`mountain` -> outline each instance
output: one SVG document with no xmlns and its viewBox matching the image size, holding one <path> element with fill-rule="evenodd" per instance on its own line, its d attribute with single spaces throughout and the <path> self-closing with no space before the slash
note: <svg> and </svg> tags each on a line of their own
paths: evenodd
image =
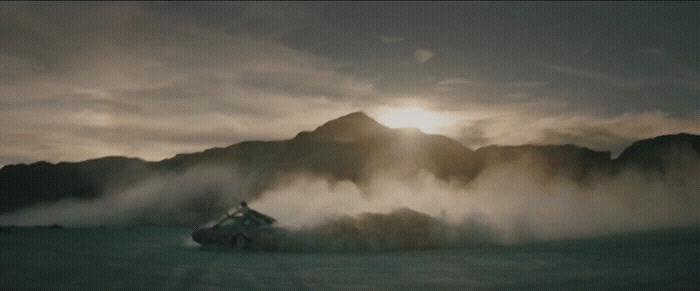
<svg viewBox="0 0 700 291">
<path fill-rule="evenodd" d="M 696 135 L 684 133 L 673 135 L 665 135 L 645 140 L 637 141 L 624 150 L 618 158 L 618 162 L 623 166 L 633 166 L 648 170 L 654 170 L 660 172 L 664 172 L 680 163 L 688 162 L 693 163 L 693 160 L 688 160 L 688 156 L 696 159 L 700 158 L 700 138 Z"/>
<path fill-rule="evenodd" d="M 362 112 L 355 112 L 327 122 L 314 130 L 301 132 L 290 140 L 276 141 L 248 141 L 221 148 L 214 148 L 195 153 L 181 154 L 158 162 L 149 162 L 134 158 L 108 157 L 72 163 L 63 162 L 55 164 L 45 162 L 4 166 L 0 171 L 0 214 L 37 204 L 54 202 L 66 198 L 87 200 L 105 196 L 116 195 L 150 179 L 164 175 L 176 175 L 199 169 L 216 167 L 236 169 L 247 186 L 238 189 L 240 197 L 251 198 L 278 184 L 287 175 L 295 173 L 309 173 L 334 181 L 348 180 L 361 184 L 375 174 L 389 173 L 402 177 L 411 177 L 420 171 L 432 172 L 437 178 L 467 184 L 487 168 L 502 165 L 514 165 L 528 171 L 537 171 L 547 177 L 561 177 L 580 183 L 587 183 L 593 174 L 614 175 L 628 168 L 636 168 L 664 173 L 682 153 L 687 163 L 700 163 L 700 136 L 688 134 L 667 135 L 634 143 L 616 159 L 610 159 L 610 152 L 602 152 L 572 145 L 487 146 L 474 151 L 445 136 L 425 134 L 415 129 L 391 129 L 380 124 Z M 197 219 L 204 219 L 209 212 L 217 214 L 233 205 L 219 205 L 220 197 L 203 192 L 195 212 L 206 213 Z M 692 160 L 687 160 L 688 152 Z"/>
</svg>

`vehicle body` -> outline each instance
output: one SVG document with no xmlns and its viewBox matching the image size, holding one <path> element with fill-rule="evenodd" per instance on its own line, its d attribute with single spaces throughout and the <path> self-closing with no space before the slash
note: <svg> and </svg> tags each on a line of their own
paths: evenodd
<svg viewBox="0 0 700 291">
<path fill-rule="evenodd" d="M 277 248 L 277 238 L 280 233 L 281 229 L 272 225 L 275 219 L 245 219 L 241 216 L 228 216 L 211 227 L 200 228 L 194 231 L 192 235 L 193 240 L 198 243 L 204 248 L 213 247 L 220 247 L 251 250 L 273 250 Z"/>
</svg>

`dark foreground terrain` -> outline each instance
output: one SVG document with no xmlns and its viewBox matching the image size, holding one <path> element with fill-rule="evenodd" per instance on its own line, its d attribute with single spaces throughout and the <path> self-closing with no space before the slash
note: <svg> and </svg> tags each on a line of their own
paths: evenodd
<svg viewBox="0 0 700 291">
<path fill-rule="evenodd" d="M 188 238 L 192 229 L 177 228 L 133 227 L 71 228 L 47 227 L 43 228 L 4 228 L 0 235 L 0 290 L 23 289 L 232 289 L 343 289 L 388 288 L 392 289 L 434 287 L 454 289 L 471 288 L 484 289 L 540 289 L 544 288 L 567 289 L 678 289 L 700 289 L 700 229 L 691 228 L 609 236 L 590 239 L 544 242 L 465 249 L 389 252 L 239 252 L 232 250 L 203 251 Z"/>
</svg>

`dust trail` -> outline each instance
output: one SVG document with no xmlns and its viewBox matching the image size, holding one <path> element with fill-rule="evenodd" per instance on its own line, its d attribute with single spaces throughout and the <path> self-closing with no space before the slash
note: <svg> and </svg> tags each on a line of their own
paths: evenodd
<svg viewBox="0 0 700 291">
<path fill-rule="evenodd" d="M 25 209 L 0 216 L 0 225 L 45 225 L 58 224 L 74 226 L 122 225 L 126 224 L 147 225 L 194 225 L 219 216 L 238 201 L 249 198 L 244 193 L 250 193 L 246 189 L 250 183 L 242 177 L 236 169 L 215 167 L 200 167 L 181 173 L 164 174 L 150 179 L 122 192 L 109 194 L 97 199 L 89 200 L 67 199 L 52 204 L 32 206 Z"/>
<path fill-rule="evenodd" d="M 307 174 L 292 174 L 254 200 L 250 194 L 253 177 L 245 178 L 233 168 L 202 167 L 182 173 L 156 177 L 125 191 L 93 200 L 64 200 L 54 204 L 37 206 L 0 216 L 0 225 L 127 225 L 132 224 L 194 226 L 217 218 L 242 200 L 248 200 L 251 207 L 276 218 L 287 231 L 282 249 L 356 249 L 377 250 L 446 248 L 483 245 L 494 243 L 517 243 L 522 241 L 585 237 L 606 234 L 678 227 L 700 227 L 700 165 L 696 158 L 660 174 L 631 168 L 615 175 L 593 175 L 588 183 L 584 185 L 562 178 L 546 176 L 527 167 L 510 165 L 488 167 L 468 184 L 438 179 L 433 174 L 423 171 L 408 177 L 402 172 L 376 172 L 360 183 L 348 181 L 334 181 Z"/>
</svg>

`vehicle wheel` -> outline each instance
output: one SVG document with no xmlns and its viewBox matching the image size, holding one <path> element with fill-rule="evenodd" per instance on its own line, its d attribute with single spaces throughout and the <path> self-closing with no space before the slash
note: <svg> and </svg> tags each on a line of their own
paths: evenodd
<svg viewBox="0 0 700 291">
<path fill-rule="evenodd" d="M 242 234 L 237 234 L 234 238 L 234 244 L 235 248 L 239 250 L 243 250 L 245 247 L 247 238 Z"/>
</svg>

